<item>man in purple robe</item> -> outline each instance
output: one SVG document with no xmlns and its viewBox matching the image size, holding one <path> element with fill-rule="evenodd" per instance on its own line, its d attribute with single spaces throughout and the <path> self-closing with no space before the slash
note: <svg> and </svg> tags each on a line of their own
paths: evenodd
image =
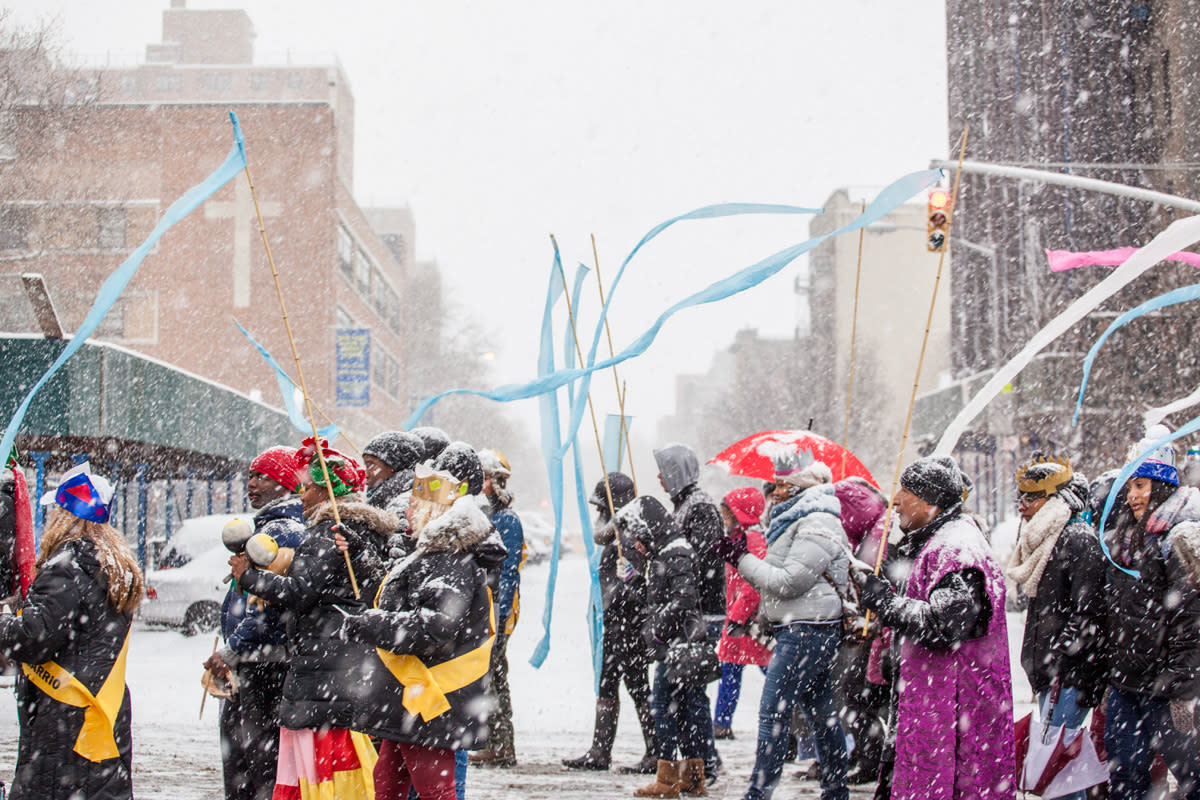
<svg viewBox="0 0 1200 800">
<path fill-rule="evenodd" d="M 1005 588 L 1002 572 L 977 524 L 961 510 L 970 483 L 951 457 L 927 457 L 911 464 L 902 474 L 893 504 L 904 537 L 895 549 L 889 574 L 899 579 L 897 586 L 865 569 L 857 570 L 861 605 L 878 615 L 881 624 L 894 630 L 892 735 L 875 800 L 1009 800 L 1015 797 L 1012 692 L 1005 617 Z"/>
</svg>

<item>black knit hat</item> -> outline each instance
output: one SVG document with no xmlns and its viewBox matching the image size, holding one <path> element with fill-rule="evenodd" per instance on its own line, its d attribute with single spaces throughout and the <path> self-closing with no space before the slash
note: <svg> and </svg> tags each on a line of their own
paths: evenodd
<svg viewBox="0 0 1200 800">
<path fill-rule="evenodd" d="M 608 483 L 612 496 L 613 507 L 618 511 L 632 500 L 636 494 L 632 478 L 622 473 L 614 472 L 608 474 Z M 608 496 L 604 479 L 600 479 L 588 501 L 603 512 L 608 512 Z"/>
<path fill-rule="evenodd" d="M 422 459 L 425 447 L 421 439 L 410 433 L 399 431 L 386 431 L 375 436 L 367 443 L 362 452 L 364 456 L 368 455 L 378 459 L 396 472 L 411 469 Z"/>
<path fill-rule="evenodd" d="M 478 454 L 470 445 L 464 442 L 452 442 L 445 447 L 431 465 L 434 470 L 447 471 L 459 481 L 466 481 L 469 495 L 479 495 L 483 491 L 484 473 Z"/>
<path fill-rule="evenodd" d="M 421 440 L 424 446 L 424 451 L 420 461 L 428 461 L 437 457 L 450 443 L 449 435 L 438 427 L 416 427 L 409 432 Z"/>
<path fill-rule="evenodd" d="M 967 484 L 966 477 L 952 457 L 944 456 L 929 456 L 910 464 L 903 472 L 900 479 L 900 486 L 926 503 L 945 509 L 963 501 Z"/>
</svg>

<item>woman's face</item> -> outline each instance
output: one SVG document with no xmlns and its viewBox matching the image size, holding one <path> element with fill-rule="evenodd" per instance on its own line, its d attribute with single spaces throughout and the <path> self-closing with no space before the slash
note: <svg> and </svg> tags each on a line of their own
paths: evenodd
<svg viewBox="0 0 1200 800">
<path fill-rule="evenodd" d="M 1132 512 L 1134 519 L 1140 522 L 1147 509 L 1153 485 L 1151 479 L 1143 477 L 1133 477 L 1126 483 L 1127 491 L 1126 501 Z"/>
<path fill-rule="evenodd" d="M 312 483 L 306 485 L 301 496 L 302 507 L 306 513 L 314 509 L 328 498 L 328 491 L 322 486 Z"/>
<path fill-rule="evenodd" d="M 719 511 L 726 531 L 728 531 L 736 525 L 737 521 L 729 507 L 722 502 L 719 506 Z"/>
</svg>

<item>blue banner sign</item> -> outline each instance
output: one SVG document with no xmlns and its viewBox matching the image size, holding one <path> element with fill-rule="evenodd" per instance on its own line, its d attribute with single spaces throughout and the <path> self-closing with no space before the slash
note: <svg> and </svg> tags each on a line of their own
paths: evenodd
<svg viewBox="0 0 1200 800">
<path fill-rule="evenodd" d="M 336 405 L 340 407 L 364 407 L 370 404 L 370 330 L 366 328 L 337 328 L 336 333 L 336 380 L 337 394 Z"/>
</svg>

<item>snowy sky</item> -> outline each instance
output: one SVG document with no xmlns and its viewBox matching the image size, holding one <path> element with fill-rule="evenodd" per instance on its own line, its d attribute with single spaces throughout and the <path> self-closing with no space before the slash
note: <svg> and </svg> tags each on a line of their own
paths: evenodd
<svg viewBox="0 0 1200 800">
<path fill-rule="evenodd" d="M 497 333 L 479 352 L 498 351 L 493 370 L 498 384 L 534 377 L 536 339 L 551 255 L 548 234 L 556 234 L 568 265 L 593 259 L 588 234 L 595 234 L 606 284 L 637 239 L 662 220 L 712 202 L 738 201 L 820 206 L 836 187 L 881 186 L 947 152 L 943 0 L 841 0 L 837 2 L 676 0 L 657 2 L 554 0 L 475 4 L 461 1 L 312 3 L 305 0 L 189 0 L 189 8 L 244 7 L 255 24 L 257 60 L 277 64 L 285 53 L 338 55 L 356 97 L 356 197 L 362 205 L 411 205 L 416 216 L 418 258 L 436 258 L 458 302 Z M 662 309 L 711 281 L 807 237 L 808 217 L 693 223 L 673 229 L 637 258 L 618 294 L 611 320 L 618 350 L 645 329 Z M 790 336 L 798 321 L 793 268 L 737 299 L 677 316 L 646 355 L 625 369 L 631 412 L 647 422 L 672 411 L 675 373 L 702 371 L 739 328 L 757 326 L 765 335 Z M 21 22 L 55 15 L 66 50 L 88 56 L 141 57 L 146 43 L 161 40 L 161 14 L 169 0 L 7 0 Z M 581 317 L 590 331 L 598 303 L 593 289 Z M 601 410 L 614 410 L 609 379 L 597 397 Z"/>
</svg>

